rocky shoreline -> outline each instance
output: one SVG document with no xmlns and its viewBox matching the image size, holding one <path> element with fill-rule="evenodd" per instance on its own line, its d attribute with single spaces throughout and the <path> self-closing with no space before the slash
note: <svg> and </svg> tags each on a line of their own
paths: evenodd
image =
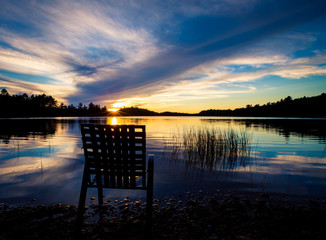
<svg viewBox="0 0 326 240">
<path fill-rule="evenodd" d="M 326 217 L 326 201 L 322 199 L 299 199 L 289 196 L 271 195 L 264 193 L 204 193 L 200 191 L 194 194 L 188 192 L 177 197 L 167 197 L 163 199 L 154 199 L 153 209 L 152 234 L 152 239 L 237 239 L 241 240 L 258 239 L 326 239 L 325 221 Z M 139 200 L 133 201 L 129 198 L 107 201 L 103 207 L 96 204 L 96 199 L 92 198 L 92 201 L 84 215 L 84 220 L 81 229 L 76 229 L 76 218 L 78 210 L 76 205 L 61 205 L 63 204 L 33 206 L 25 205 L 15 207 L 4 204 L 0 204 L 0 239 L 128 239 L 132 240 L 144 239 L 145 227 L 145 204 Z"/>
</svg>

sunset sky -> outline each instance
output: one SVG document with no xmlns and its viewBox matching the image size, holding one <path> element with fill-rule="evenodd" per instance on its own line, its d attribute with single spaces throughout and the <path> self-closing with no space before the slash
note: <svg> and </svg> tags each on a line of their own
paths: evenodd
<svg viewBox="0 0 326 240">
<path fill-rule="evenodd" d="M 220 109 L 233 108 L 276 101 L 287 96 L 298 97 L 318 95 L 326 91 L 326 0 L 226 0 L 204 1 L 151 0 L 147 1 L 101 0 L 61 0 L 0 0 L 0 89 L 6 88 L 10 94 L 47 94 L 66 104 L 88 104 L 92 102 L 110 108 L 125 106 L 136 106 L 160 112 L 171 111 L 194 113 L 207 109 Z"/>
</svg>

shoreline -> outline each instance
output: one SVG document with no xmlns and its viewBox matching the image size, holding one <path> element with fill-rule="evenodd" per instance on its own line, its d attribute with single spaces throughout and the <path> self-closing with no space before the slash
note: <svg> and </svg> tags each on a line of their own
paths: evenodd
<svg viewBox="0 0 326 240">
<path fill-rule="evenodd" d="M 188 192 L 177 197 L 167 197 L 153 200 L 153 226 L 152 231 L 153 239 L 292 239 L 326 239 L 326 231 L 324 227 L 324 220 L 326 216 L 326 199 L 311 199 L 305 198 L 297 199 L 292 196 L 268 194 L 269 193 L 243 193 L 221 192 L 209 193 L 200 191 L 196 193 Z M 64 205 L 60 204 L 32 206 L 24 205 L 15 207 L 2 204 L 0 208 L 0 239 L 75 239 L 77 205 Z M 98 206 L 96 199 L 92 201 L 84 215 L 84 221 L 78 239 L 143 239 L 145 228 L 145 203 L 125 198 L 105 202 L 105 206 Z"/>
</svg>

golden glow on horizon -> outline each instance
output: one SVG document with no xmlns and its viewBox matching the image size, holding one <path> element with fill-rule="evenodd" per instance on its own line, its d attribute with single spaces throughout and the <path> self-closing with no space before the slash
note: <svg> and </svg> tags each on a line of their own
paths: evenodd
<svg viewBox="0 0 326 240">
<path fill-rule="evenodd" d="M 113 108 L 118 108 L 118 109 L 122 108 L 125 104 L 122 102 L 117 102 L 113 104 L 112 105 Z"/>
<path fill-rule="evenodd" d="M 117 102 L 113 104 L 112 103 L 111 108 L 108 109 L 109 112 L 118 112 L 120 108 L 122 108 L 125 104 L 122 102 Z"/>
<path fill-rule="evenodd" d="M 111 108 L 107 110 L 110 112 L 116 112 L 120 110 L 117 108 Z"/>
</svg>

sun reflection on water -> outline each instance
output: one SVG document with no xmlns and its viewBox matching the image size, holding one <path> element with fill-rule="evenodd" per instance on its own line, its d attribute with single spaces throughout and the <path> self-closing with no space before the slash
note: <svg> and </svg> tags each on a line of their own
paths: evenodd
<svg viewBox="0 0 326 240">
<path fill-rule="evenodd" d="M 118 121 L 116 117 L 115 117 L 110 118 L 112 119 L 108 118 L 108 124 L 115 125 L 119 124 L 118 123 Z"/>
</svg>

